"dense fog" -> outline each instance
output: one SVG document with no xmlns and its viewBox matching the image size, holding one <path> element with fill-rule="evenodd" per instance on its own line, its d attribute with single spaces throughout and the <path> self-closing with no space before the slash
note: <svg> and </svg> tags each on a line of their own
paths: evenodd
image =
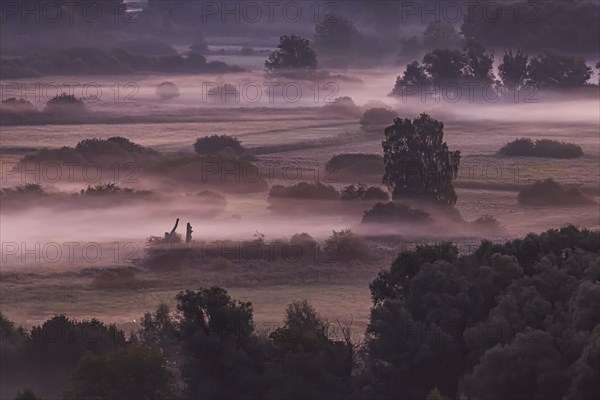
<svg viewBox="0 0 600 400">
<path fill-rule="evenodd" d="M 129 398 L 420 398 L 434 399 L 597 398 L 599 320 L 593 316 L 599 293 L 600 111 L 600 7 L 593 1 L 351 1 L 250 2 L 236 1 L 77 1 L 3 0 L 0 15 L 0 191 L 2 367 L 0 398 L 124 399 Z M 90 330 L 105 336 L 92 339 L 76 332 Z M 490 327 L 501 332 L 488 338 Z"/>
</svg>

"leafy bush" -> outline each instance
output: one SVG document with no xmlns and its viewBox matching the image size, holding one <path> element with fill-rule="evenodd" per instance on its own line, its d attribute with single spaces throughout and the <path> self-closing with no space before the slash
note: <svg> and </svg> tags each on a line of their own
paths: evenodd
<svg viewBox="0 0 600 400">
<path fill-rule="evenodd" d="M 357 185 L 350 185 L 343 188 L 340 194 L 340 200 L 353 200 L 376 201 L 385 201 L 389 200 L 389 194 L 385 191 L 378 187 L 374 186 L 367 187 L 367 186 L 361 184 Z"/>
<path fill-rule="evenodd" d="M 322 112 L 329 114 L 337 115 L 350 118 L 359 117 L 361 114 L 361 110 L 349 96 L 345 96 L 336 98 L 331 102 L 326 103 L 322 108 Z"/>
<path fill-rule="evenodd" d="M 96 138 L 90 139 L 85 139 L 81 141 L 75 146 L 75 150 L 79 153 L 83 155 L 115 154 L 114 155 L 126 153 L 133 154 L 158 154 L 158 152 L 150 148 L 135 143 L 124 137 L 116 136 L 118 137 L 111 137 L 107 139 L 100 139 Z"/>
<path fill-rule="evenodd" d="M 518 200 L 520 204 L 537 205 L 559 205 L 584 204 L 592 202 L 592 200 L 588 198 L 575 188 L 565 190 L 559 183 L 550 178 L 543 181 L 536 181 L 532 186 L 522 189 L 518 195 Z"/>
<path fill-rule="evenodd" d="M 40 184 L 36 183 L 28 183 L 20 185 L 13 187 L 0 189 L 0 196 L 4 197 L 4 196 L 8 197 L 30 195 L 42 195 L 47 194 L 45 190 Z"/>
<path fill-rule="evenodd" d="M 363 115 L 359 122 L 363 129 L 367 131 L 377 131 L 381 130 L 385 127 L 393 124 L 394 120 L 399 115 L 394 111 L 383 108 L 371 108 L 366 110 Z"/>
<path fill-rule="evenodd" d="M 320 182 L 301 182 L 290 186 L 276 185 L 272 186 L 269 192 L 269 197 L 274 198 L 310 199 L 315 200 L 334 200 L 339 198 L 339 193 L 333 186 L 324 184 Z"/>
<path fill-rule="evenodd" d="M 147 195 L 153 193 L 149 191 L 137 191 L 133 189 L 129 188 L 121 188 L 118 184 L 114 183 L 109 183 L 93 186 L 88 186 L 85 190 L 81 190 L 80 193 L 81 196 L 95 196 L 118 195 Z"/>
<path fill-rule="evenodd" d="M 537 157 L 560 158 L 577 158 L 582 156 L 583 154 L 582 148 L 576 144 L 561 142 L 554 140 L 545 139 L 533 141 L 528 138 L 520 138 L 508 143 L 501 148 L 497 153 L 508 156 L 528 156 Z"/>
<path fill-rule="evenodd" d="M 31 102 L 25 99 L 21 98 L 17 99 L 13 97 L 2 101 L 1 103 L 3 107 L 3 112 L 9 111 L 14 112 L 22 113 L 35 112 L 36 109 Z"/>
<path fill-rule="evenodd" d="M 179 97 L 180 93 L 178 88 L 173 82 L 165 81 L 158 85 L 156 89 L 156 94 L 163 100 L 168 100 Z"/>
<path fill-rule="evenodd" d="M 2 100 L 0 110 L 0 124 L 25 124 L 30 123 L 30 117 L 38 115 L 38 110 L 32 103 L 24 99 L 9 98 L 5 100 Z"/>
<path fill-rule="evenodd" d="M 491 215 L 485 214 L 473 221 L 473 224 L 486 227 L 493 227 L 498 226 L 498 223 L 497 218 Z"/>
<path fill-rule="evenodd" d="M 46 106 L 43 112 L 52 113 L 63 113 L 84 112 L 86 109 L 85 104 L 82 100 L 78 99 L 73 95 L 69 95 L 65 93 L 56 96 L 47 101 Z"/>
<path fill-rule="evenodd" d="M 245 149 L 237 138 L 227 135 L 211 135 L 213 136 L 208 136 L 197 139 L 194 144 L 194 148 L 197 154 L 206 155 L 215 154 L 227 148 L 230 148 L 238 155 L 245 153 Z"/>
<path fill-rule="evenodd" d="M 371 259 L 370 250 L 364 239 L 356 235 L 349 229 L 344 229 L 339 231 L 333 231 L 331 236 L 326 240 L 323 249 L 329 262 L 348 262 L 356 260 L 361 261 L 367 261 Z"/>
<path fill-rule="evenodd" d="M 383 157 L 376 154 L 371 154 L 357 153 L 355 154 L 339 154 L 332 157 L 325 165 L 325 169 L 327 173 L 335 176 L 336 173 L 367 174 L 372 175 L 383 175 L 384 169 Z"/>
<path fill-rule="evenodd" d="M 406 205 L 394 202 L 390 202 L 386 203 L 377 203 L 363 213 L 362 223 L 424 223 L 431 222 L 431 217 L 427 212 L 417 209 L 413 209 Z"/>
</svg>

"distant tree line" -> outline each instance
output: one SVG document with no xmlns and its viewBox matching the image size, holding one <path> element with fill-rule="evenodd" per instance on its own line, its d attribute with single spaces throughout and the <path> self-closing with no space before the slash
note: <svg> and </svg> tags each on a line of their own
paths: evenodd
<svg viewBox="0 0 600 400">
<path fill-rule="evenodd" d="M 408 64 L 402 75 L 398 77 L 391 94 L 395 96 L 402 96 L 419 93 L 424 90 L 430 90 L 445 84 L 456 84 L 460 85 L 470 83 L 487 84 L 491 87 L 498 90 L 507 89 L 517 89 L 532 86 L 539 88 L 572 88 L 585 86 L 592 75 L 592 68 L 587 65 L 583 57 L 568 55 L 552 49 L 542 51 L 539 55 L 531 57 L 520 50 L 509 50 L 505 52 L 498 68 L 499 72 L 499 81 L 495 76 L 493 70 L 494 57 L 482 46 L 475 42 L 469 42 L 462 50 L 454 49 L 437 49 L 425 55 L 421 64 L 417 61 Z"/>
</svg>

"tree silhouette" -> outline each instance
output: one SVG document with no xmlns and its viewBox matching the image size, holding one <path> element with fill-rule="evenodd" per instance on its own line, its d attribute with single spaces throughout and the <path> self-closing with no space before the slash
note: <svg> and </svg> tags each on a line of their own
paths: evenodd
<svg viewBox="0 0 600 400">
<path fill-rule="evenodd" d="M 269 57 L 265 62 L 265 69 L 269 74 L 274 75 L 310 76 L 314 74 L 318 63 L 316 52 L 310 46 L 309 40 L 293 34 L 291 36 L 285 35 L 280 37 L 280 42 L 277 49 Z"/>
<path fill-rule="evenodd" d="M 394 198 L 403 197 L 418 198 L 446 205 L 455 204 L 457 199 L 452 181 L 456 178 L 460 159 L 460 151 L 449 152 L 447 144 L 443 140 L 443 123 L 432 118 L 426 114 L 422 114 L 413 120 L 397 118 L 393 125 L 385 129 L 385 139 L 383 143 L 385 170 L 383 178 L 383 183 L 387 184 Z"/>
<path fill-rule="evenodd" d="M 325 17 L 323 21 L 317 24 L 315 28 L 315 46 L 318 50 L 326 52 L 328 54 L 347 54 L 356 48 L 361 37 L 359 32 L 352 22 L 340 16 L 335 16 L 331 15 Z"/>
<path fill-rule="evenodd" d="M 469 41 L 463 49 L 465 53 L 467 65 L 463 75 L 480 82 L 490 82 L 494 81 L 493 66 L 494 59 L 493 55 L 489 54 L 482 45 L 473 41 Z"/>
<path fill-rule="evenodd" d="M 425 68 L 434 81 L 439 82 L 457 81 L 463 78 L 463 72 L 467 65 L 466 55 L 459 50 L 443 49 L 437 49 L 432 52 L 425 55 L 423 61 Z"/>
<path fill-rule="evenodd" d="M 562 88 L 575 87 L 584 85 L 591 76 L 591 68 L 587 65 L 583 57 L 566 55 L 561 53 L 556 50 L 546 50 L 540 55 L 531 59 L 528 68 L 528 74 L 530 83 L 538 85 L 541 87 L 557 87 Z"/>
<path fill-rule="evenodd" d="M 446 22 L 432 22 L 427 26 L 422 35 L 424 43 L 430 48 L 434 47 L 443 48 L 452 48 L 460 46 L 462 39 L 460 35 L 456 30 L 453 24 Z"/>
<path fill-rule="evenodd" d="M 527 73 L 528 55 L 524 53 L 518 48 L 514 54 L 512 49 L 504 54 L 502 62 L 499 66 L 499 75 L 502 81 L 505 86 L 512 89 L 526 85 Z"/>
</svg>

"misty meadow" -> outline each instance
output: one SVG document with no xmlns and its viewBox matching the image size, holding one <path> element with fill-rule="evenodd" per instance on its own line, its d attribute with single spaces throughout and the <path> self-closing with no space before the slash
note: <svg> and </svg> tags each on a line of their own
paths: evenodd
<svg viewBox="0 0 600 400">
<path fill-rule="evenodd" d="M 350 1 L 4 0 L 0 3 L 0 234 L 0 399 L 415 399 L 430 400 L 541 399 L 573 400 L 600 398 L 600 4 L 592 0 Z"/>
</svg>

